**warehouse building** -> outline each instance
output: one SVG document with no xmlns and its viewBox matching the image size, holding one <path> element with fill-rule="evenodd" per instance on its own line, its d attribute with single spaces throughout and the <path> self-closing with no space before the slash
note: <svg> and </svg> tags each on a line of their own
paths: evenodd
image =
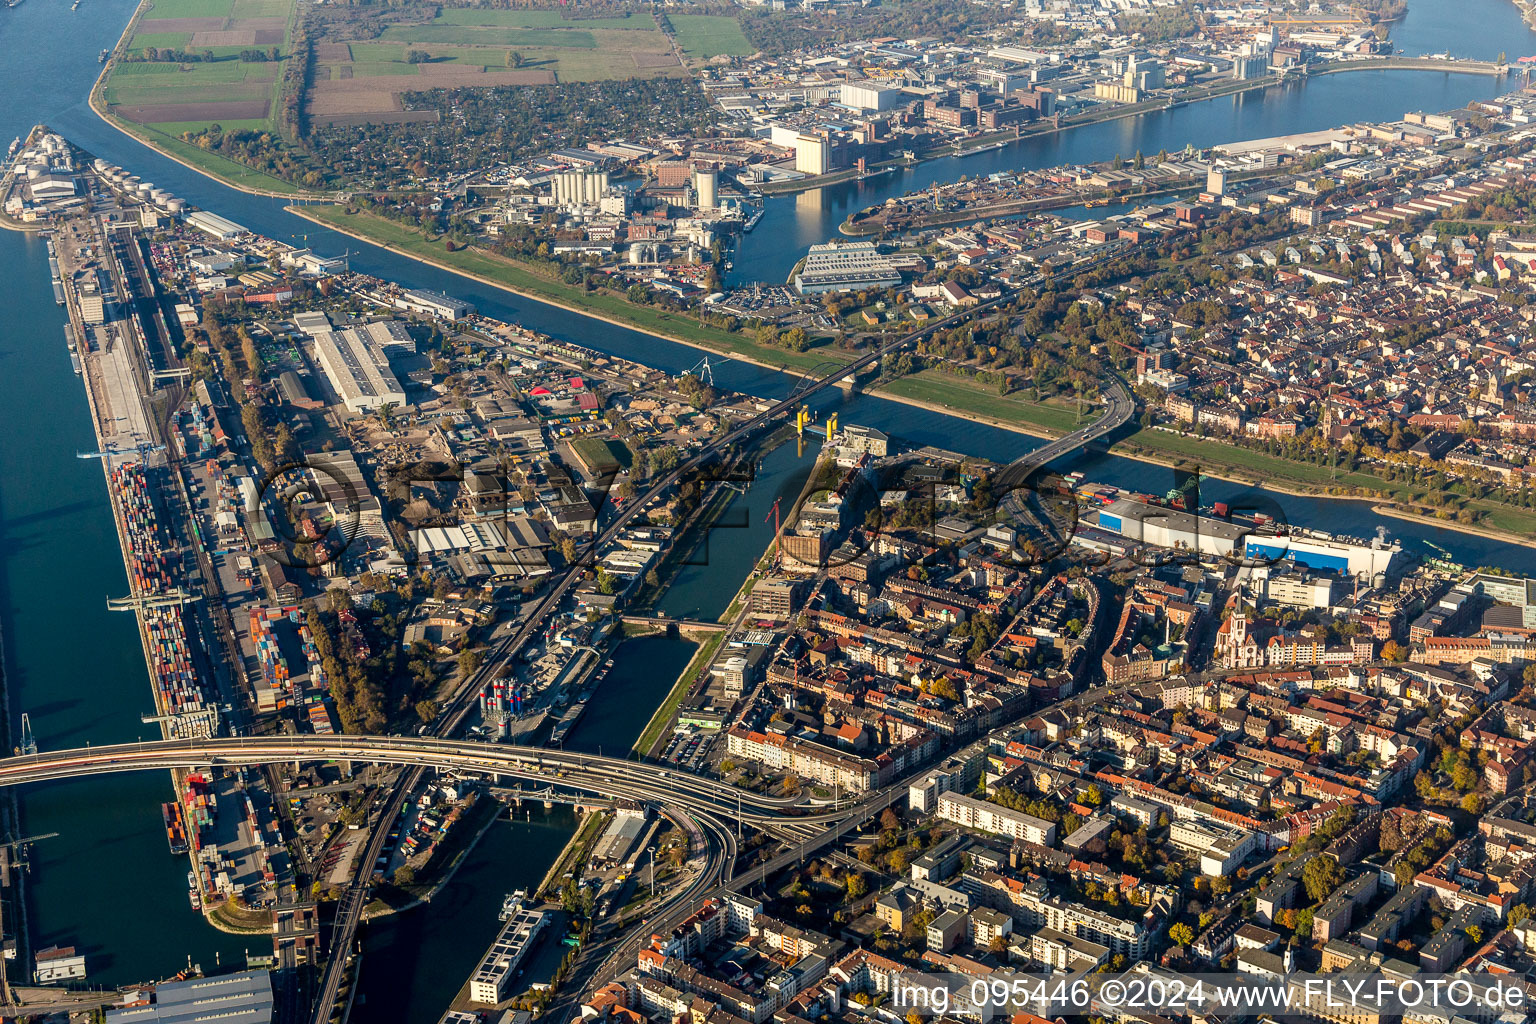
<svg viewBox="0 0 1536 1024">
<path fill-rule="evenodd" d="M 448 321 L 456 321 L 473 312 L 474 308 L 471 304 L 439 292 L 420 289 L 412 289 L 401 292 L 397 300 L 398 305 L 404 308 L 423 313 Z"/>
<path fill-rule="evenodd" d="M 248 229 L 237 223 L 207 211 L 195 211 L 185 215 L 185 221 L 188 225 L 198 229 L 220 240 L 228 240 L 237 238 L 248 233 Z"/>
<path fill-rule="evenodd" d="M 263 970 L 253 970 L 233 974 L 161 983 L 155 987 L 153 1004 L 106 1010 L 106 1024 L 227 1024 L 270 1024 L 273 1018 L 273 997 L 270 972 Z"/>
<path fill-rule="evenodd" d="M 374 324 L 364 328 L 339 331 L 315 329 L 310 335 L 314 340 L 318 359 L 333 388 L 348 409 L 356 414 L 367 414 L 386 404 L 398 406 L 406 403 L 405 393 L 389 366 L 384 346 L 376 338 L 375 329 L 386 325 Z M 309 326 L 300 323 L 301 329 L 310 330 Z"/>
<path fill-rule="evenodd" d="M 814 294 L 832 291 L 844 291 L 895 287 L 902 283 L 899 261 L 890 256 L 881 254 L 875 242 L 831 243 L 810 246 L 801 271 L 795 275 L 795 288 L 801 294 Z"/>
<path fill-rule="evenodd" d="M 1097 513 L 1098 528 L 1136 542 L 1157 547 L 1191 551 L 1207 557 L 1225 557 L 1234 555 L 1239 551 L 1242 540 L 1252 532 L 1251 528 L 1238 524 L 1200 517 L 1165 507 L 1148 505 L 1126 499 L 1118 499 Z"/>
</svg>

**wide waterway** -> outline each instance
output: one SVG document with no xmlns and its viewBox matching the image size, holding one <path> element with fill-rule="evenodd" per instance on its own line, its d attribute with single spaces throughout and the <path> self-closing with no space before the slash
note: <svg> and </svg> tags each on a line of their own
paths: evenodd
<svg viewBox="0 0 1536 1024">
<path fill-rule="evenodd" d="M 79 380 L 71 374 L 62 342 L 63 312 L 53 303 L 40 242 L 0 231 L 0 268 L 10 292 L 0 332 L 0 421 L 7 441 L 0 445 L 0 603 L 13 712 L 28 711 L 43 747 L 134 739 L 151 696 L 131 620 L 106 614 L 101 599 L 126 589 L 99 466 L 72 457 L 93 443 Z M 675 372 L 697 362 L 697 351 L 498 291 L 329 231 L 283 211 L 284 202 L 241 194 L 160 156 L 100 121 L 86 104 L 100 49 L 114 44 L 133 8 L 127 0 L 88 0 L 75 12 L 64 3 L 36 1 L 0 11 L 6 50 L 0 65 L 0 143 L 44 121 L 94 153 L 274 239 L 304 241 L 326 255 L 351 250 L 354 269 L 468 298 L 490 315 Z M 36 847 L 31 883 L 34 935 L 40 945 L 73 942 L 90 956 L 93 982 L 116 983 L 161 976 L 194 961 L 238 958 L 249 941 L 221 935 L 183 908 L 185 861 L 166 852 L 156 804 L 170 795 L 163 773 L 29 788 L 23 800 L 29 831 L 62 833 Z M 1490 78 L 1422 72 L 1375 72 L 1327 76 L 1296 87 L 1219 100 L 1033 140 L 979 157 L 936 162 L 884 178 L 771 201 L 763 221 L 737 252 L 735 274 L 780 281 L 806 245 L 827 239 L 850 210 L 933 181 L 1010 169 L 1322 129 L 1350 120 L 1391 118 L 1413 109 L 1442 110 L 1512 87 Z M 1411 0 L 1413 8 L 1393 34 L 1405 53 L 1448 52 L 1474 58 L 1536 53 L 1536 40 L 1508 0 Z M 1379 523 L 1411 546 L 1428 537 L 1472 564 L 1494 563 L 1536 573 L 1536 552 L 1419 524 L 1374 517 L 1359 503 L 1280 497 L 1291 522 L 1367 534 Z M 913 441 L 1002 458 L 1015 457 L 1039 443 L 1029 437 L 863 396 L 842 404 L 844 421 L 868 424 Z M 725 604 L 767 539 L 754 536 L 781 485 L 767 469 L 738 504 L 749 528 L 742 550 L 716 532 L 710 556 L 721 568 L 684 579 L 664 607 L 701 613 Z M 1093 478 L 1149 491 L 1168 487 L 1167 470 L 1102 455 L 1084 463 Z M 791 382 L 781 375 L 730 361 L 716 363 L 718 385 L 762 395 L 784 395 Z M 420 942 L 382 960 L 401 978 L 423 969 L 429 929 L 424 922 Z M 451 903 L 424 910 L 447 934 L 460 918 Z M 1213 483 L 1206 496 L 1223 498 L 1239 488 Z"/>
</svg>

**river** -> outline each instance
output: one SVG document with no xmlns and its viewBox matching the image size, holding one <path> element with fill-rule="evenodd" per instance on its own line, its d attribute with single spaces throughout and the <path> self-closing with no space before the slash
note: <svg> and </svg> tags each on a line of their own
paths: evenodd
<svg viewBox="0 0 1536 1024">
<path fill-rule="evenodd" d="M 0 334 L 0 515 L 0 607 L 13 712 L 27 711 L 42 747 L 134 739 L 151 698 L 131 620 L 106 614 L 101 599 L 126 591 L 98 464 L 72 457 L 92 443 L 84 397 L 62 347 L 63 312 L 53 303 L 40 244 L 22 235 L 0 231 L 0 266 L 11 293 Z M 74 13 L 60 0 L 35 0 L 0 12 L 7 53 L 0 65 L 0 142 L 44 121 L 85 148 L 187 199 L 277 239 L 303 242 L 328 255 L 351 250 L 354 269 L 465 297 L 490 315 L 674 372 L 696 363 L 698 351 L 498 291 L 331 232 L 285 212 L 283 201 L 238 193 L 158 155 L 99 120 L 86 104 L 100 49 L 113 45 L 133 10 L 129 0 L 88 0 Z M 109 984 L 163 976 L 193 961 L 237 960 L 250 941 L 216 933 L 183 905 L 185 861 L 166 852 L 156 805 L 170 795 L 163 773 L 32 787 L 22 797 L 29 831 L 62 833 L 35 847 L 30 907 L 37 944 L 73 942 L 91 957 L 92 981 Z M 1300 86 L 1214 101 L 1070 132 L 960 161 L 939 161 L 872 182 L 838 186 L 769 202 L 767 216 L 736 252 L 734 274 L 781 281 L 806 245 L 829 238 L 848 211 L 931 181 L 1019 166 L 1034 166 L 1327 128 L 1346 120 L 1391 118 L 1411 109 L 1448 109 L 1507 87 L 1490 78 L 1423 72 L 1382 72 L 1327 76 Z M 1478 58 L 1536 53 L 1536 41 L 1509 0 L 1412 0 L 1414 8 L 1393 31 L 1406 53 L 1448 52 Z M 915 442 L 1010 459 L 1038 445 L 1036 439 L 872 397 L 832 397 L 818 406 Z M 683 578 L 663 607 L 704 613 L 728 600 L 768 537 L 761 521 L 785 482 L 766 468 L 733 513 L 747 524 L 743 543 L 716 531 L 710 554 L 720 569 Z M 1473 564 L 1492 563 L 1536 573 L 1536 552 L 1419 524 L 1379 520 L 1411 546 L 1428 538 Z M 1370 532 L 1378 521 L 1359 503 L 1280 497 L 1291 521 L 1354 533 Z M 1168 471 L 1122 458 L 1096 456 L 1079 461 L 1090 477 L 1148 490 L 1166 489 Z M 792 384 L 780 374 L 725 359 L 715 365 L 719 387 L 782 397 Z M 413 977 L 429 963 L 421 942 L 400 949 L 418 955 L 417 967 L 383 956 L 391 977 Z M 451 932 L 459 915 L 438 907 L 426 911 Z M 1213 482 L 1206 493 L 1219 499 L 1240 488 Z"/>
</svg>

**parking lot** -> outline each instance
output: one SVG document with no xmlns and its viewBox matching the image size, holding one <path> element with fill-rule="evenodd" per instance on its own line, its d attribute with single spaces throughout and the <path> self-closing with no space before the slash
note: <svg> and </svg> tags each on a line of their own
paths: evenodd
<svg viewBox="0 0 1536 1024">
<path fill-rule="evenodd" d="M 691 771 L 700 772 L 707 770 L 713 759 L 710 754 L 719 735 L 714 732 L 684 726 L 675 731 L 661 755 L 661 760 Z"/>
</svg>

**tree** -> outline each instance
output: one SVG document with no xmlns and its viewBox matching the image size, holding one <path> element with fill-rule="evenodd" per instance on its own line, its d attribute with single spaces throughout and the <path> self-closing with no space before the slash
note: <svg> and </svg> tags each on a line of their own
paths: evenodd
<svg viewBox="0 0 1536 1024">
<path fill-rule="evenodd" d="M 1343 872 L 1333 855 L 1321 854 L 1308 862 L 1303 872 L 1303 883 L 1310 899 L 1315 903 L 1320 902 L 1335 890 L 1343 882 Z"/>
<path fill-rule="evenodd" d="M 1407 658 L 1408 652 L 1402 645 L 1395 641 L 1389 641 L 1381 648 L 1381 657 L 1387 662 L 1404 662 Z"/>
<path fill-rule="evenodd" d="M 507 61 L 508 66 L 515 69 L 523 67 L 525 60 L 524 56 L 517 50 L 512 50 L 508 52 Z"/>
<path fill-rule="evenodd" d="M 438 706 L 435 700 L 428 699 L 422 699 L 415 704 L 414 708 L 423 725 L 432 722 L 435 718 L 438 712 Z"/>
<path fill-rule="evenodd" d="M 394 873 L 394 883 L 398 886 L 404 887 L 412 885 L 415 880 L 415 871 L 410 865 L 401 865 Z"/>
<path fill-rule="evenodd" d="M 880 817 L 880 827 L 882 831 L 890 831 L 894 832 L 900 829 L 900 819 L 892 809 L 888 807 L 882 813 Z"/>
<path fill-rule="evenodd" d="M 459 653 L 458 664 L 461 678 L 468 678 L 477 670 L 481 662 L 480 654 L 476 651 L 466 648 Z"/>
<path fill-rule="evenodd" d="M 1192 928 L 1186 922 L 1177 922 L 1169 928 L 1169 938 L 1180 947 L 1188 947 L 1194 940 L 1195 936 Z"/>
<path fill-rule="evenodd" d="M 411 64 L 418 64 L 431 62 L 432 58 L 431 54 L 426 51 L 413 49 L 407 52 L 407 61 Z"/>
</svg>

